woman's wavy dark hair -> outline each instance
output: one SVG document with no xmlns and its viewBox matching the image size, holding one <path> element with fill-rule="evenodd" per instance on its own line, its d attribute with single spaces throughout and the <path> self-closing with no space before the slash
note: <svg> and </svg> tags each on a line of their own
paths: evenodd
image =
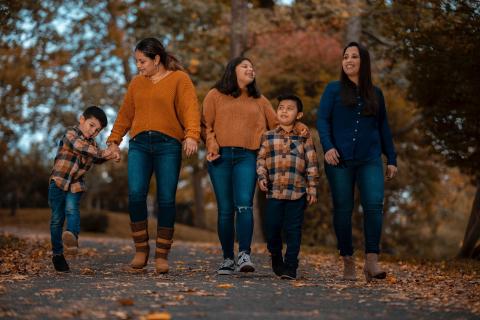
<svg viewBox="0 0 480 320">
<path fill-rule="evenodd" d="M 173 71 L 178 70 L 185 70 L 177 58 L 171 54 L 167 52 L 161 42 L 155 38 L 151 37 L 147 38 L 141 40 L 135 47 L 135 51 L 140 51 L 146 56 L 151 59 L 155 59 L 157 55 L 160 57 L 160 61 L 168 71 L 169 70 Z"/>
<path fill-rule="evenodd" d="M 238 65 L 245 60 L 251 62 L 248 58 L 242 57 L 236 57 L 229 61 L 226 67 L 223 75 L 219 81 L 215 84 L 213 88 L 215 88 L 223 94 L 230 95 L 236 98 L 240 96 L 242 92 L 238 85 L 237 78 L 235 70 Z M 262 95 L 256 86 L 256 80 L 254 79 L 251 83 L 247 85 L 247 92 L 250 97 L 258 98 Z"/>
<path fill-rule="evenodd" d="M 355 42 L 351 42 L 343 49 L 343 56 L 349 47 L 357 47 L 359 51 L 360 59 L 359 81 L 358 86 L 348 78 L 343 69 L 343 65 L 342 63 L 340 80 L 341 82 L 341 91 L 340 93 L 343 104 L 349 106 L 356 106 L 356 97 L 358 94 L 363 98 L 364 104 L 363 114 L 368 115 L 376 115 L 378 110 L 378 99 L 375 93 L 374 87 L 372 82 L 371 71 L 370 55 L 367 49 Z"/>
</svg>

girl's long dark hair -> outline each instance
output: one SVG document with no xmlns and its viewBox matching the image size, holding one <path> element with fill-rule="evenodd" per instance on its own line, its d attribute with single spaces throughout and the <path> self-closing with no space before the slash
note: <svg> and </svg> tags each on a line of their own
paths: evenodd
<svg viewBox="0 0 480 320">
<path fill-rule="evenodd" d="M 343 49 L 343 56 L 348 48 L 354 46 L 358 48 L 359 52 L 360 60 L 359 81 L 358 86 L 348 78 L 343 69 L 343 65 L 342 63 L 340 82 L 341 80 L 341 92 L 340 92 L 342 103 L 348 106 L 356 106 L 356 96 L 360 95 L 364 102 L 363 114 L 368 115 L 376 115 L 378 110 L 378 102 L 374 87 L 372 82 L 371 71 L 370 55 L 367 49 L 355 42 L 351 42 Z"/>
<path fill-rule="evenodd" d="M 223 94 L 230 95 L 236 98 L 240 96 L 242 93 L 237 81 L 236 71 L 235 70 L 238 65 L 245 60 L 251 62 L 248 58 L 242 57 L 236 57 L 229 61 L 226 67 L 223 75 L 219 81 L 215 84 L 213 88 L 215 88 Z M 256 86 L 256 80 L 254 79 L 251 83 L 247 85 L 247 92 L 250 97 L 258 98 L 262 95 Z"/>
<path fill-rule="evenodd" d="M 178 70 L 185 70 L 177 58 L 171 54 L 167 52 L 162 44 L 158 39 L 150 37 L 151 38 L 146 38 L 141 40 L 136 46 L 134 51 L 140 51 L 146 56 L 151 59 L 155 59 L 157 55 L 160 57 L 160 61 L 168 71 L 169 70 L 173 71 Z"/>
</svg>

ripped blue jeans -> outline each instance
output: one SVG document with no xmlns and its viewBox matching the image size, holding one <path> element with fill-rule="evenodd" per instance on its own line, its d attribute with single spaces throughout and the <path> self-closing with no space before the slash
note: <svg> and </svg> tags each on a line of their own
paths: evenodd
<svg viewBox="0 0 480 320">
<path fill-rule="evenodd" d="M 216 197 L 218 210 L 218 222 L 217 229 L 220 242 L 221 242 L 224 258 L 234 258 L 235 225 L 234 221 L 236 213 L 236 233 L 239 245 L 239 251 L 245 251 L 250 254 L 253 231 L 253 200 L 256 184 L 256 151 L 238 147 L 220 147 L 220 158 L 212 162 L 208 162 L 208 170 L 214 189 Z"/>
</svg>

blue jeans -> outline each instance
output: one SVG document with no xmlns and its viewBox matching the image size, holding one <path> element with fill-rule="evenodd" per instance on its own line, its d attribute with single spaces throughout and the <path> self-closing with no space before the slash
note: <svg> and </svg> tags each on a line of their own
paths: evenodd
<svg viewBox="0 0 480 320">
<path fill-rule="evenodd" d="M 248 149 L 236 147 L 220 147 L 220 158 L 212 162 L 208 162 L 208 170 L 213 186 L 216 197 L 218 209 L 218 235 L 222 246 L 224 258 L 234 258 L 234 242 L 235 238 L 234 223 L 234 217 L 236 212 L 236 231 L 239 244 L 239 251 L 245 251 L 250 254 L 253 231 L 253 200 L 256 183 L 256 152 Z"/>
<path fill-rule="evenodd" d="M 267 248 L 272 255 L 282 255 L 282 229 L 285 236 L 287 247 L 285 255 L 285 263 L 297 269 L 298 265 L 298 257 L 300 249 L 303 219 L 306 205 L 306 196 L 296 200 L 285 200 L 269 198 L 266 203 L 265 222 L 265 227 L 267 242 Z"/>
<path fill-rule="evenodd" d="M 61 190 L 63 189 L 58 188 L 54 181 L 51 181 L 49 186 L 48 201 L 51 211 L 50 229 L 52 249 L 53 254 L 63 254 L 63 250 L 62 235 L 65 219 L 67 219 L 67 223 L 66 230 L 70 231 L 78 238 L 80 230 L 80 215 L 79 206 L 81 197 L 83 192 L 74 193 Z"/>
<path fill-rule="evenodd" d="M 129 208 L 130 218 L 132 222 L 137 222 L 147 220 L 148 216 L 147 207 L 147 198 L 151 177 L 154 171 L 156 179 L 156 186 L 158 206 L 158 226 L 161 227 L 173 228 L 176 214 L 175 199 L 181 165 L 182 147 L 181 143 L 176 139 L 162 133 L 154 131 L 144 131 L 132 138 L 129 143 L 128 160 L 128 174 Z"/>
<path fill-rule="evenodd" d="M 341 162 L 338 166 L 333 166 L 325 163 L 325 169 L 331 190 L 333 202 L 333 219 L 335 231 L 341 256 L 349 256 L 353 255 L 352 235 L 352 213 L 354 205 L 354 193 L 355 185 L 357 185 L 360 192 L 360 197 L 364 218 L 365 253 L 380 253 L 379 247 L 381 235 L 383 214 L 384 183 L 383 166 L 381 157 L 375 159 L 366 161 L 349 160 Z"/>
</svg>

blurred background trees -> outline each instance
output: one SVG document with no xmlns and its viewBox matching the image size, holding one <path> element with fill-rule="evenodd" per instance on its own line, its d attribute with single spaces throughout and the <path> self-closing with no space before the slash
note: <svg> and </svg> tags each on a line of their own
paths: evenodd
<svg viewBox="0 0 480 320">
<path fill-rule="evenodd" d="M 243 53 L 255 63 L 261 92 L 276 105 L 275 97 L 283 91 L 293 91 L 302 97 L 305 107 L 305 122 L 314 129 L 316 109 L 325 85 L 339 76 L 342 49 L 348 41 L 357 40 L 370 48 L 373 61 L 374 81 L 384 92 L 399 159 L 399 174 L 395 180 L 386 184 L 385 215 L 383 249 L 390 253 L 424 257 L 454 256 L 459 250 L 462 257 L 479 257 L 478 240 L 480 233 L 479 158 L 480 121 L 475 93 L 480 86 L 478 57 L 480 8 L 477 1 L 389 1 L 313 0 L 292 2 L 223 0 L 187 1 L 156 0 L 12 1 L 0 0 L 0 69 L 0 207 L 10 208 L 13 215 L 17 207 L 45 207 L 48 181 L 57 141 L 66 126 L 73 125 L 82 110 L 92 104 L 103 106 L 112 124 L 128 82 L 136 72 L 132 51 L 136 42 L 146 36 L 157 36 L 183 63 L 194 81 L 200 101 L 220 76 L 231 55 Z M 216 203 L 205 167 L 203 148 L 195 158 L 184 160 L 178 192 L 179 210 L 178 219 L 182 222 L 213 230 L 216 226 Z M 98 166 L 88 175 L 89 191 L 84 200 L 86 210 L 127 211 L 127 176 L 125 155 L 121 163 Z M 304 231 L 304 244 L 335 246 L 335 240 L 331 225 L 331 206 L 328 186 L 324 175 L 321 179 L 319 203 L 307 210 Z M 354 214 L 356 247 L 362 248 L 361 208 L 358 201 Z M 97 140 L 103 142 L 111 130 L 109 126 Z M 151 183 L 151 201 L 153 205 L 155 183 Z M 126 152 L 127 142 L 121 146 Z"/>
</svg>

